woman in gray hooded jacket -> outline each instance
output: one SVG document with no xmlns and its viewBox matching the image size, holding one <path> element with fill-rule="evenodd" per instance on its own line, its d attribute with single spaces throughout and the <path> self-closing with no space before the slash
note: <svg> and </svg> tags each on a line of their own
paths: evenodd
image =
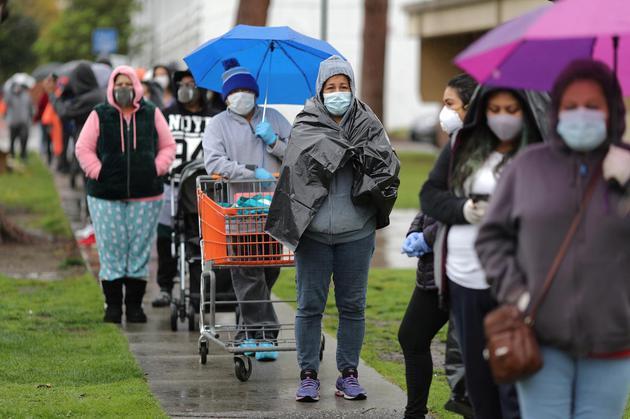
<svg viewBox="0 0 630 419">
<path fill-rule="evenodd" d="M 355 97 L 354 76 L 350 63 L 335 55 L 321 63 L 316 84 L 317 95 L 307 101 L 304 109 L 297 117 L 291 133 L 277 188 L 270 209 L 266 229 L 274 237 L 295 251 L 297 274 L 297 309 L 295 327 L 297 351 L 301 382 L 296 394 L 296 401 L 319 401 L 319 383 L 318 378 L 321 325 L 332 274 L 335 284 L 335 297 L 339 315 L 337 367 L 341 374 L 336 383 L 336 395 L 349 400 L 365 400 L 367 393 L 358 381 L 357 368 L 365 330 L 365 311 L 368 270 L 374 248 L 375 230 L 388 224 L 388 217 L 397 195 L 399 163 L 381 123 L 371 110 Z"/>
<path fill-rule="evenodd" d="M 574 217 L 590 180 L 596 179 L 594 192 L 548 292 L 538 309 L 534 330 L 541 345 L 544 366 L 540 371 L 516 383 L 523 418 L 621 418 L 630 387 L 630 217 L 622 210 L 623 188 L 607 183 L 601 174 L 601 162 L 613 143 L 623 147 L 619 139 L 624 131 L 624 107 L 618 80 L 604 64 L 588 60 L 573 62 L 557 79 L 552 92 L 552 113 L 550 129 L 550 141 L 530 148 L 517 157 L 505 171 L 495 192 L 476 242 L 476 249 L 493 290 L 500 303 L 516 305 L 525 312 L 530 302 L 540 298 L 545 278 Z M 618 136 L 612 128 L 616 121 Z"/>
</svg>

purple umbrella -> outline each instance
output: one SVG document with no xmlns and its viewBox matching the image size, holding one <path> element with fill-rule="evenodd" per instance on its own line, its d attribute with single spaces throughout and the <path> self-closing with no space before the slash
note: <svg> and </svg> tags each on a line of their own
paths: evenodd
<svg viewBox="0 0 630 419">
<path fill-rule="evenodd" d="M 630 96 L 630 0 L 564 0 L 551 5 L 547 5 L 508 22 L 487 33 L 456 57 L 455 63 L 482 83 L 499 86 L 549 91 L 558 74 L 572 61 L 579 58 L 591 58 L 605 62 L 616 71 L 625 96 Z"/>
</svg>

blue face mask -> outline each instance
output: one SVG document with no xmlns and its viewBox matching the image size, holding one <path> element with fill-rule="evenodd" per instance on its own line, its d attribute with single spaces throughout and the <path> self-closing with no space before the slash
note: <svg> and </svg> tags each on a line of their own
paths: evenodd
<svg viewBox="0 0 630 419">
<path fill-rule="evenodd" d="M 559 113 L 559 121 L 557 127 L 557 131 L 568 147 L 579 152 L 586 152 L 594 150 L 602 144 L 606 139 L 607 134 L 606 117 L 602 111 L 580 107 L 576 109 L 566 110 Z"/>
<path fill-rule="evenodd" d="M 326 108 L 332 115 L 339 116 L 344 115 L 350 106 L 352 98 L 352 92 L 335 92 L 333 93 L 323 93 L 324 100 L 324 104 Z"/>
</svg>

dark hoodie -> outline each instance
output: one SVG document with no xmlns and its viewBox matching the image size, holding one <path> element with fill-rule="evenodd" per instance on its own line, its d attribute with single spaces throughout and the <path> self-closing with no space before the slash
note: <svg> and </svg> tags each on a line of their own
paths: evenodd
<svg viewBox="0 0 630 419">
<path fill-rule="evenodd" d="M 466 116 L 463 127 L 458 134 L 452 146 L 448 144 L 444 147 L 420 192 L 420 199 L 422 210 L 425 214 L 441 222 L 441 227 L 437 232 L 433 248 L 434 252 L 434 278 L 436 286 L 442 291 L 445 278 L 446 253 L 448 232 L 449 226 L 459 224 L 469 224 L 463 214 L 463 207 L 468 197 L 459 195 L 452 185 L 452 174 L 455 163 L 461 155 L 462 145 L 470 138 L 480 132 L 487 133 L 486 109 L 489 96 L 493 93 L 500 90 L 509 90 L 519 98 L 524 108 L 524 117 L 529 130 L 528 139 L 538 142 L 542 141 L 546 132 L 549 97 L 546 93 L 481 86 L 470 102 L 470 108 Z"/>
<path fill-rule="evenodd" d="M 534 301 L 539 297 L 545 277 L 576 212 L 590 177 L 602 160 L 610 144 L 622 136 L 625 127 L 622 121 L 625 114 L 620 89 L 607 66 L 591 61 L 573 63 L 559 77 L 554 88 L 549 141 L 529 148 L 519 155 L 505 170 L 494 194 L 478 236 L 476 248 L 492 289 L 501 303 L 515 303 L 526 290 Z M 592 198 L 547 296 L 540 307 L 534 327 L 540 342 L 579 356 L 630 350 L 630 219 L 616 210 L 622 199 L 621 190 L 611 187 L 600 177 Z M 601 84 L 611 110 L 616 105 L 619 131 L 617 138 L 608 138 L 604 145 L 589 153 L 574 152 L 565 145 L 556 131 L 560 98 L 567 86 L 576 79 L 593 79 Z"/>
<path fill-rule="evenodd" d="M 214 93 L 209 101 L 207 94 L 208 90 L 198 87 L 201 110 L 195 112 L 191 112 L 186 109 L 185 105 L 178 100 L 172 105 L 164 110 L 164 115 L 177 145 L 177 152 L 172 167 L 178 167 L 185 162 L 202 157 L 202 146 L 201 142 L 206 125 L 213 116 L 225 110 L 225 106 L 219 94 Z M 186 76 L 193 76 L 189 71 L 176 71 L 173 77 L 173 85 L 175 86 Z M 175 92 L 175 97 L 177 100 L 177 92 Z"/>
<path fill-rule="evenodd" d="M 444 147 L 420 192 L 420 199 L 423 212 L 433 218 L 447 225 L 462 224 L 468 224 L 463 215 L 463 206 L 468 198 L 464 196 L 457 196 L 451 184 L 452 171 L 461 153 L 462 145 L 481 129 L 487 129 L 486 109 L 489 96 L 494 92 L 507 89 L 481 86 L 470 102 L 470 108 L 466 116 L 463 127 L 459 132 L 453 144 L 448 144 Z M 547 114 L 549 103 L 549 98 L 547 94 L 530 91 L 508 89 L 519 98 L 524 107 L 524 116 L 534 132 L 530 133 L 529 138 L 536 142 L 542 141 L 548 127 Z"/>
<path fill-rule="evenodd" d="M 106 95 L 105 90 L 99 87 L 98 83 L 89 62 L 81 62 L 70 72 L 68 83 L 62 96 L 58 99 L 54 94 L 48 95 L 54 107 L 56 112 L 61 119 L 70 119 L 74 120 L 76 128 L 76 132 L 80 132 L 87 118 L 94 107 L 106 99 Z"/>
</svg>

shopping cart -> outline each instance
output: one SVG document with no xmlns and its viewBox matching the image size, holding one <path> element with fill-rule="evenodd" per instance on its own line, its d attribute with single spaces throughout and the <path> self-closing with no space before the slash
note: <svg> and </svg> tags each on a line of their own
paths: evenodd
<svg viewBox="0 0 630 419">
<path fill-rule="evenodd" d="M 270 203 L 275 185 L 275 180 L 233 180 L 223 179 L 217 176 L 202 176 L 197 179 L 197 193 L 199 217 L 199 229 L 201 233 L 201 258 L 202 265 L 199 325 L 200 329 L 199 350 L 201 363 L 206 364 L 209 351 L 209 343 L 213 342 L 228 352 L 234 354 L 235 376 L 242 381 L 248 381 L 252 371 L 252 362 L 246 353 L 250 354 L 258 352 L 295 351 L 294 324 L 278 324 L 272 329 L 278 333 L 271 346 L 241 347 L 242 340 L 236 338 L 238 332 L 243 332 L 247 335 L 265 334 L 269 329 L 262 325 L 248 325 L 240 327 L 236 324 L 217 324 L 216 313 L 217 307 L 226 304 L 294 303 L 295 300 L 251 300 L 218 301 L 216 297 L 216 276 L 213 270 L 230 268 L 251 267 L 267 268 L 272 267 L 289 267 L 294 265 L 294 254 L 283 245 L 264 232 L 264 228 Z M 322 343 L 320 349 L 320 359 L 322 358 L 325 342 L 322 335 Z M 255 343 L 270 342 L 263 338 L 258 341 L 254 338 Z"/>
</svg>

